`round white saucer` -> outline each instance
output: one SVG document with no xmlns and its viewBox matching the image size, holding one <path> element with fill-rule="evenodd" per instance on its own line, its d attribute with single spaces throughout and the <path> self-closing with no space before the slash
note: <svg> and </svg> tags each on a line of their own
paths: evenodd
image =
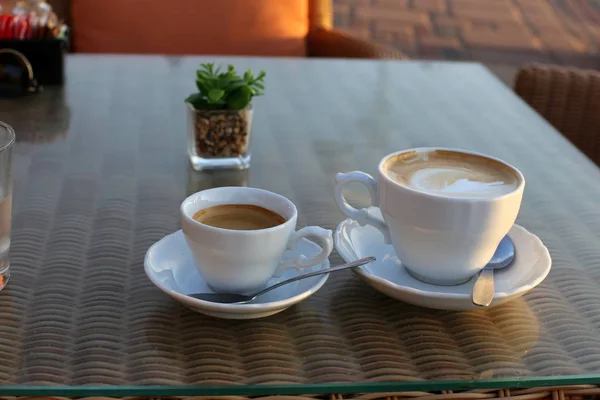
<svg viewBox="0 0 600 400">
<path fill-rule="evenodd" d="M 229 319 L 250 319 L 266 317 L 278 313 L 307 298 L 321 288 L 328 278 L 329 274 L 312 277 L 285 285 L 257 298 L 253 303 L 240 305 L 216 303 L 195 299 L 186 294 L 213 292 L 203 279 L 197 270 L 190 251 L 186 244 L 183 232 L 180 230 L 165 237 L 150 247 L 146 254 L 145 261 L 145 272 L 152 282 L 161 290 L 182 304 L 197 312 L 215 317 Z M 327 258 L 322 264 L 300 270 L 291 269 L 284 272 L 281 276 L 272 278 L 267 285 L 271 285 L 304 273 L 325 269 L 331 267 Z M 295 250 L 286 252 L 285 256 L 291 257 L 299 253 L 309 256 L 314 256 L 321 251 L 321 247 L 303 238 L 297 245 Z"/>
<path fill-rule="evenodd" d="M 362 279 L 378 291 L 403 302 L 429 308 L 452 310 L 469 310 L 479 308 L 472 301 L 472 293 L 475 277 L 463 284 L 454 286 L 438 286 L 425 283 L 413 278 L 402 265 L 391 245 L 384 244 L 382 234 L 375 228 L 369 225 L 362 227 L 355 221 L 347 219 L 338 226 L 334 235 L 335 248 L 346 262 L 369 256 L 377 257 L 377 261 L 355 270 Z M 545 279 L 551 268 L 551 258 L 548 250 L 537 236 L 529 232 L 524 228 L 515 224 L 508 234 L 515 244 L 516 256 L 512 265 L 495 273 L 495 295 L 491 306 L 498 305 L 521 296 L 535 287 Z M 368 212 L 381 215 L 379 208 L 371 207 Z"/>
</svg>

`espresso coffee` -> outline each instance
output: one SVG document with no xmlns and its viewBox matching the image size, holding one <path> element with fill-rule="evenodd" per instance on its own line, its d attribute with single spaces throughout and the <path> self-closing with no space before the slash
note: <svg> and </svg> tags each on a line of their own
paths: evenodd
<svg viewBox="0 0 600 400">
<path fill-rule="evenodd" d="M 223 229 L 238 230 L 257 230 L 271 228 L 282 224 L 287 220 L 275 212 L 256 205 L 236 204 L 228 204 L 226 205 L 219 205 L 200 210 L 193 215 L 193 219 L 203 224 Z"/>
<path fill-rule="evenodd" d="M 436 150 L 425 152 L 410 152 L 401 154 L 388 160 L 383 167 L 384 173 L 390 178 L 400 184 L 418 191 L 449 197 L 474 198 L 491 198 L 509 193 L 517 189 L 520 183 L 519 177 L 511 168 L 500 162 L 492 159 L 476 155 L 444 150 Z"/>
</svg>

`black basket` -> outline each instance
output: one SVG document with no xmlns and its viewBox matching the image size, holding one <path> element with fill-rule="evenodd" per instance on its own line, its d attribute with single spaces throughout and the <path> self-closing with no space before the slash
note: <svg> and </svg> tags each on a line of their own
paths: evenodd
<svg viewBox="0 0 600 400">
<path fill-rule="evenodd" d="M 65 55 L 67 51 L 67 42 L 63 39 L 34 39 L 32 40 L 0 40 L 0 49 L 6 48 L 16 50 L 25 56 L 30 63 L 35 77 L 40 85 L 62 85 L 64 81 Z"/>
</svg>

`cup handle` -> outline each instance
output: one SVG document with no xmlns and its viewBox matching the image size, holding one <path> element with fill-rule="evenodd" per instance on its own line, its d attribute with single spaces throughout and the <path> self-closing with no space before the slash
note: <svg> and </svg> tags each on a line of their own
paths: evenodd
<svg viewBox="0 0 600 400">
<path fill-rule="evenodd" d="M 381 231 L 384 237 L 384 241 L 387 245 L 391 243 L 390 235 L 388 227 L 384 220 L 370 214 L 367 208 L 357 209 L 353 207 L 348 203 L 343 194 L 343 188 L 345 184 L 352 182 L 357 182 L 362 184 L 368 188 L 371 198 L 372 206 L 379 206 L 379 200 L 376 180 L 370 175 L 360 171 L 354 171 L 352 172 L 336 174 L 335 200 L 338 207 L 345 216 L 356 221 L 361 226 L 370 225 Z"/>
<path fill-rule="evenodd" d="M 292 268 L 299 269 L 320 264 L 331 254 L 333 247 L 332 231 L 315 226 L 310 226 L 301 229 L 291 234 L 287 246 L 287 250 L 294 250 L 297 244 L 302 238 L 306 238 L 319 245 L 322 249 L 320 253 L 313 257 L 309 258 L 302 254 L 288 260 L 282 260 L 275 273 L 275 276 L 279 276 L 284 271 Z"/>
</svg>

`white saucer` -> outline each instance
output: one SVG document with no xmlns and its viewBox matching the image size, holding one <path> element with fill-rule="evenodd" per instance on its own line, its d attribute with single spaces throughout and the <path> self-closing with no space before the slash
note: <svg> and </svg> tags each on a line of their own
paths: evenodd
<svg viewBox="0 0 600 400">
<path fill-rule="evenodd" d="M 337 227 L 334 237 L 335 247 L 346 263 L 367 256 L 375 256 L 378 261 L 356 269 L 357 274 L 366 282 L 380 292 L 401 301 L 428 308 L 452 310 L 469 310 L 479 308 L 472 303 L 472 293 L 475 277 L 466 283 L 454 286 L 438 286 L 425 283 L 413 278 L 402 265 L 391 245 L 384 244 L 382 234 L 372 226 L 361 227 L 357 222 L 347 219 Z M 491 306 L 498 305 L 519 297 L 534 288 L 545 279 L 551 268 L 551 258 L 548 250 L 537 236 L 529 232 L 524 228 L 515 224 L 508 234 L 515 244 L 516 256 L 512 265 L 495 273 L 495 296 Z M 379 208 L 371 207 L 368 212 L 381 216 Z"/>
<path fill-rule="evenodd" d="M 215 317 L 229 319 L 254 319 L 268 316 L 278 313 L 307 298 L 321 288 L 328 278 L 329 274 L 312 277 L 285 285 L 256 299 L 253 303 L 238 305 L 216 303 L 200 300 L 187 296 L 187 294 L 213 292 L 206 283 L 196 269 L 191 253 L 185 241 L 184 233 L 180 230 L 165 237 L 150 247 L 146 254 L 145 261 L 145 272 L 152 282 L 161 290 L 182 304 L 197 312 Z M 268 286 L 303 273 L 320 270 L 331 267 L 327 258 L 322 264 L 297 271 L 293 269 L 285 271 L 280 277 L 274 277 L 269 281 Z M 295 250 L 286 252 L 286 256 L 293 256 L 298 252 L 311 257 L 321 251 L 321 247 L 303 238 L 297 245 Z"/>
</svg>

